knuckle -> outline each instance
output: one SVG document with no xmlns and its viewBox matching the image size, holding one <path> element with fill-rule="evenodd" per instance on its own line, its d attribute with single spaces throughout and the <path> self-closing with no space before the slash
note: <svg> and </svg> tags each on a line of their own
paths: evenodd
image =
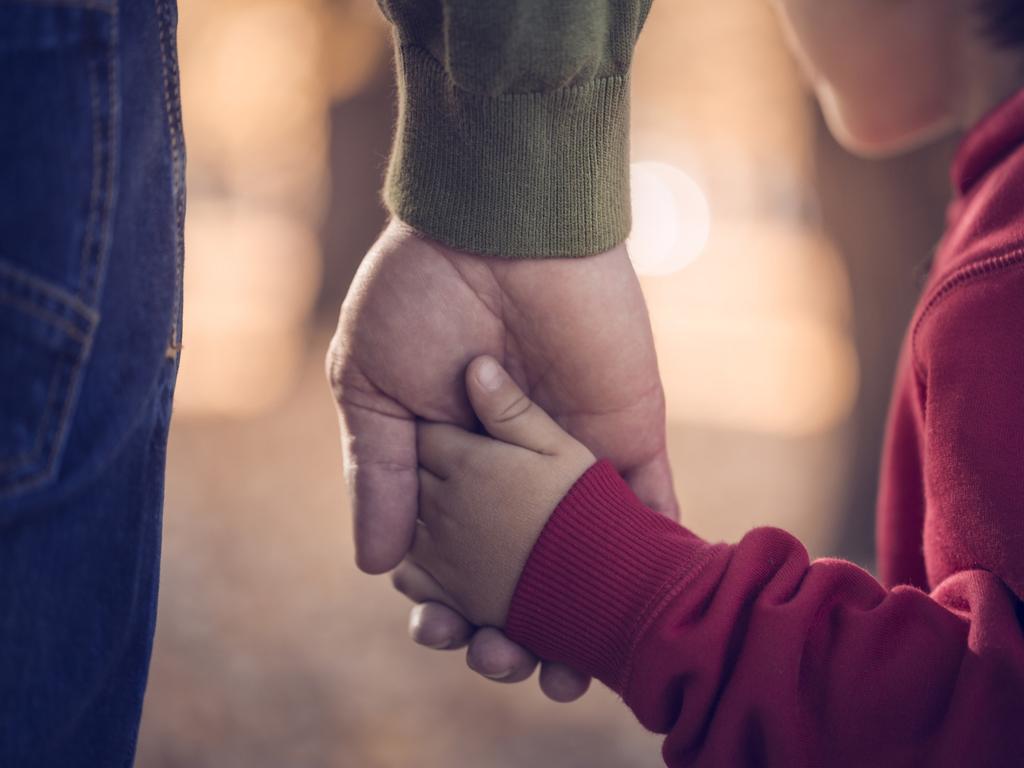
<svg viewBox="0 0 1024 768">
<path fill-rule="evenodd" d="M 342 385 L 346 378 L 346 371 L 350 358 L 350 351 L 341 334 L 337 332 L 332 338 L 325 355 L 325 375 L 333 390 Z"/>
<path fill-rule="evenodd" d="M 415 466 L 401 461 L 384 459 L 359 459 L 352 457 L 348 463 L 357 468 L 365 470 L 372 470 L 386 475 L 405 474 L 415 471 Z"/>
<path fill-rule="evenodd" d="M 327 381 L 335 400 L 340 404 L 345 402 L 352 392 L 358 391 L 356 373 L 347 355 L 333 350 L 328 352 L 325 365 Z"/>
</svg>

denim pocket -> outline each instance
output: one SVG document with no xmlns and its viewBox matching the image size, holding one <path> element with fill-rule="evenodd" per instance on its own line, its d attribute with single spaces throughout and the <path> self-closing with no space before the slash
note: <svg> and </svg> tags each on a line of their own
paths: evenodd
<svg viewBox="0 0 1024 768">
<path fill-rule="evenodd" d="M 77 399 L 78 383 L 89 354 L 109 252 L 115 196 L 117 117 L 116 4 L 105 0 L 47 2 L 0 0 L 0 335 L 0 498 L 39 487 L 58 474 Z"/>
<path fill-rule="evenodd" d="M 30 489 L 49 480 L 57 471 L 80 373 L 86 359 L 96 321 L 95 313 L 73 296 L 54 286 L 0 262 L 0 374 L 0 497 Z"/>
</svg>

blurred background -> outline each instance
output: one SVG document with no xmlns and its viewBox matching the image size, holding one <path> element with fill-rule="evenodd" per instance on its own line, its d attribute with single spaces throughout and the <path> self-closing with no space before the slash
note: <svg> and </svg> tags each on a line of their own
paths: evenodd
<svg viewBox="0 0 1024 768">
<path fill-rule="evenodd" d="M 390 143 L 395 103 L 389 32 L 373 0 L 181 0 L 180 51 L 189 172 L 185 341 L 169 458 L 161 604 L 138 758 L 143 768 L 314 766 L 394 767 L 659 766 L 659 745 L 608 692 L 595 689 L 574 706 L 545 701 L 533 683 L 505 688 L 466 672 L 462 656 L 418 649 L 405 636 L 407 606 L 385 579 L 366 577 L 354 568 L 333 404 L 323 378 L 322 360 L 341 300 L 361 257 L 386 221 L 378 193 Z M 868 162 L 850 157 L 831 140 L 764 0 L 657 1 L 637 50 L 634 70 L 633 137 L 635 229 L 630 246 L 649 304 L 668 401 L 670 446 L 684 523 L 710 539 L 736 539 L 753 525 L 779 525 L 799 535 L 813 555 L 842 555 L 871 568 L 876 470 L 889 385 L 900 338 L 941 226 L 953 139 L 900 159 Z"/>
</svg>

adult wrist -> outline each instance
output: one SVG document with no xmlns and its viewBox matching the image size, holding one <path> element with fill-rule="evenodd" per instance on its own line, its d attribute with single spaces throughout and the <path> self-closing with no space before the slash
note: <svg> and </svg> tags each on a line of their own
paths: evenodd
<svg viewBox="0 0 1024 768">
<path fill-rule="evenodd" d="M 398 127 L 385 186 L 385 202 L 395 216 L 426 235 L 458 250 L 512 258 L 577 257 L 606 251 L 624 240 L 630 228 L 628 154 L 629 74 L 618 74 L 547 92 L 490 95 L 461 89 L 447 76 L 440 62 L 415 45 L 397 47 L 400 103 Z"/>
</svg>

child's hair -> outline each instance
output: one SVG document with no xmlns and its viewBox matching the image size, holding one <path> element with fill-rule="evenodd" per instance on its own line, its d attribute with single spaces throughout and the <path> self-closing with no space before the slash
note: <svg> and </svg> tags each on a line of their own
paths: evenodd
<svg viewBox="0 0 1024 768">
<path fill-rule="evenodd" d="M 978 11 L 980 12 L 984 31 L 996 44 L 1006 47 L 1024 47 L 1024 3 L 1020 0 L 977 0 Z"/>
</svg>

